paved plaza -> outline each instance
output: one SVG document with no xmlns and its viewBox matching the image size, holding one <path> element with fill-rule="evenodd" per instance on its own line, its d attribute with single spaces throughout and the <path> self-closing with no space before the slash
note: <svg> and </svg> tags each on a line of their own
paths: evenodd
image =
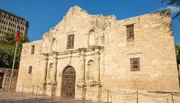
<svg viewBox="0 0 180 103">
<path fill-rule="evenodd" d="M 32 97 L 32 94 L 22 93 L 21 93 L 13 92 L 15 93 L 7 92 L 0 91 L 0 103 L 94 103 L 90 101 L 82 101 L 76 100 L 69 98 L 58 97 L 54 97 L 52 101 L 52 97 L 50 96 L 41 96 L 37 95 L 39 96 L 33 95 Z"/>
</svg>

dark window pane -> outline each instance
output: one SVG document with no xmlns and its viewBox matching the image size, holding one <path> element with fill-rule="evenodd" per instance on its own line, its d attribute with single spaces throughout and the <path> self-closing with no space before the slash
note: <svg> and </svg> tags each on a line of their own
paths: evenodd
<svg viewBox="0 0 180 103">
<path fill-rule="evenodd" d="M 134 37 L 134 25 L 132 24 L 133 25 L 128 25 L 126 26 L 127 30 L 127 39 L 133 39 Z"/>
<path fill-rule="evenodd" d="M 67 42 L 67 49 L 73 48 L 74 46 L 74 35 L 68 35 Z"/>
<path fill-rule="evenodd" d="M 138 68 L 138 65 L 133 65 L 133 68 Z"/>
<path fill-rule="evenodd" d="M 138 61 L 133 61 L 133 64 L 138 64 Z"/>
<path fill-rule="evenodd" d="M 35 48 L 34 44 L 31 49 L 31 54 L 34 54 Z"/>
<path fill-rule="evenodd" d="M 133 71 L 139 71 L 140 69 L 140 62 L 139 58 L 130 58 L 130 63 L 132 72 Z"/>
<path fill-rule="evenodd" d="M 32 72 L 32 66 L 29 66 L 28 74 L 31 74 Z"/>
</svg>

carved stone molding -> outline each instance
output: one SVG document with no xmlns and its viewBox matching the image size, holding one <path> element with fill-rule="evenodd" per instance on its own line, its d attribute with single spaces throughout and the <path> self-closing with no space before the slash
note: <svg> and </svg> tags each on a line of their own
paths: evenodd
<svg viewBox="0 0 180 103">
<path fill-rule="evenodd" d="M 102 50 L 103 49 L 105 48 L 103 46 L 95 45 L 90 47 L 92 50 L 93 48 L 93 50 L 98 52 Z"/>
<path fill-rule="evenodd" d="M 81 88 L 86 87 L 86 83 L 83 81 L 78 81 L 78 84 L 77 82 L 76 86 Z"/>
<path fill-rule="evenodd" d="M 55 81 L 50 81 L 50 84 L 53 85 L 57 85 L 57 82 Z"/>
<path fill-rule="evenodd" d="M 47 53 L 42 53 L 43 57 L 44 60 L 48 60 L 49 54 Z"/>
<path fill-rule="evenodd" d="M 87 50 L 86 48 L 78 48 L 80 55 L 84 55 Z"/>
<path fill-rule="evenodd" d="M 45 81 L 41 81 L 41 85 L 46 85 L 48 83 Z"/>
<path fill-rule="evenodd" d="M 57 63 L 59 61 L 57 60 L 58 58 L 57 59 L 58 53 L 57 52 L 52 53 L 54 54 L 53 57 L 53 63 Z"/>
<path fill-rule="evenodd" d="M 90 86 L 93 87 L 93 86 L 97 86 L 101 87 L 101 83 L 97 81 L 92 81 L 91 83 L 90 81 Z"/>
</svg>

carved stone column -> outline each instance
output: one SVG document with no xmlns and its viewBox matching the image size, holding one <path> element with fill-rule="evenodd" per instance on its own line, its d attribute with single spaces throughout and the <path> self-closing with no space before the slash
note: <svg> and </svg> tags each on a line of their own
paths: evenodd
<svg viewBox="0 0 180 103">
<path fill-rule="evenodd" d="M 48 54 L 43 54 L 43 62 L 42 60 L 43 66 L 43 72 L 42 74 L 43 78 L 43 82 L 42 80 L 43 85 L 46 84 L 47 75 L 47 71 L 48 59 Z"/>
<path fill-rule="evenodd" d="M 86 48 L 79 48 L 80 56 L 80 79 L 78 84 L 81 86 L 84 86 L 85 84 L 85 56 Z"/>
<path fill-rule="evenodd" d="M 46 82 L 47 76 L 47 72 L 48 58 L 48 54 L 43 54 L 42 57 L 43 55 L 42 65 L 43 69 L 42 76 L 43 77 L 42 82 L 43 94 L 47 93 L 46 92 L 46 88 L 47 80 Z"/>
<path fill-rule="evenodd" d="M 100 83 L 100 51 L 98 47 L 97 46 L 93 49 L 95 49 L 95 62 L 97 63 L 97 67 L 96 65 L 98 73 L 97 74 L 97 79 L 95 79 L 99 82 L 97 83 Z"/>
<path fill-rule="evenodd" d="M 56 84 L 57 80 L 56 82 L 57 70 L 57 65 L 58 61 L 57 57 L 57 53 L 54 53 L 53 61 L 53 65 L 52 76 L 52 81 L 51 79 L 52 84 Z"/>
<path fill-rule="evenodd" d="M 91 86 L 94 86 L 94 89 L 97 89 L 98 95 L 97 93 L 96 97 L 99 102 L 101 99 L 101 91 L 102 93 L 101 88 L 102 90 L 101 86 L 102 88 L 100 77 L 100 69 L 101 71 L 100 66 L 100 61 L 101 57 L 100 59 L 101 50 L 104 48 L 101 46 L 94 46 L 93 49 L 94 49 L 94 53 L 96 66 L 98 73 L 97 72 L 97 77 L 96 81 L 93 82 Z"/>
<path fill-rule="evenodd" d="M 100 78 L 100 52 L 102 48 L 103 50 L 103 47 L 101 46 L 93 46 L 94 53 L 96 66 L 97 70 L 97 72 L 98 72 L 96 77 L 97 77 L 93 83 L 91 84 L 94 85 L 99 85 L 100 86 L 101 85 Z"/>
<path fill-rule="evenodd" d="M 85 76 L 85 60 L 86 62 L 85 56 L 86 48 L 79 48 L 79 51 L 80 55 L 79 53 L 80 57 L 80 78 L 78 82 L 77 86 L 80 87 L 82 92 L 81 93 L 81 99 L 84 100 L 85 100 L 86 90 L 85 85 L 86 87 Z"/>
</svg>

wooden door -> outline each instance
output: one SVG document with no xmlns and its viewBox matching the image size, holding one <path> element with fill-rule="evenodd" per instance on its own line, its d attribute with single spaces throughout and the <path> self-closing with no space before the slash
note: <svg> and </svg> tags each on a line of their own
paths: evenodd
<svg viewBox="0 0 180 103">
<path fill-rule="evenodd" d="M 68 67 L 66 68 L 65 68 L 63 72 L 62 83 L 62 96 L 67 97 L 69 97 L 74 98 L 75 92 L 75 81 L 76 77 L 74 68 L 72 67 Z"/>
</svg>

